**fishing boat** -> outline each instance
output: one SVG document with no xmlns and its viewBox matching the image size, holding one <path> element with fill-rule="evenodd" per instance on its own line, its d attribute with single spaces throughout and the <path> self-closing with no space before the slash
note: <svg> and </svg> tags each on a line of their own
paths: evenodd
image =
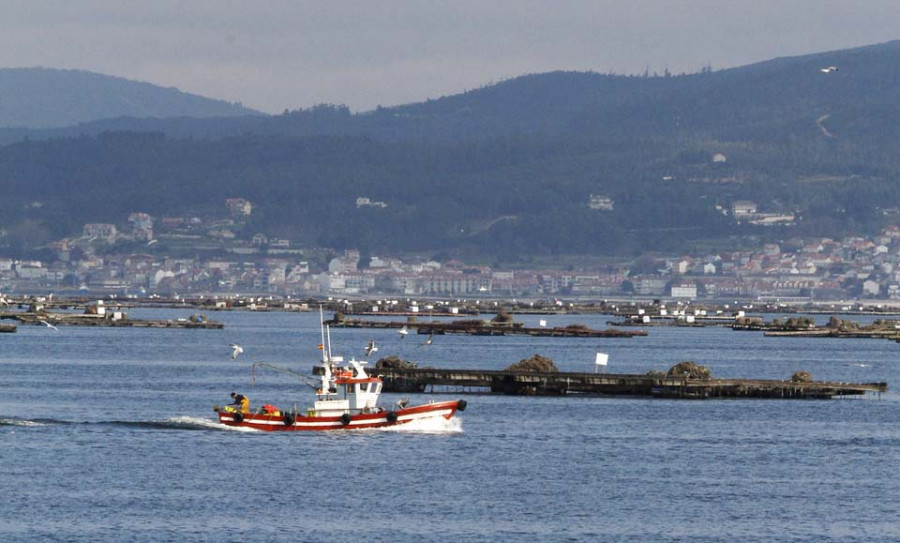
<svg viewBox="0 0 900 543">
<path fill-rule="evenodd" d="M 378 405 L 383 383 L 381 377 L 369 375 L 364 366 L 367 362 L 351 359 L 345 363 L 342 357 L 331 355 L 330 332 L 323 324 L 323 341 L 320 347 L 323 351 L 321 374 L 318 379 L 302 376 L 315 390 L 316 399 L 311 407 L 302 412 L 298 411 L 296 404 L 289 410 L 282 410 L 268 404 L 254 411 L 242 412 L 238 406 L 214 407 L 220 422 L 226 426 L 250 428 L 266 431 L 317 431 L 366 429 L 392 426 L 441 417 L 448 420 L 458 411 L 463 412 L 466 407 L 466 400 L 443 401 L 411 406 L 404 399 L 389 409 Z M 294 372 L 266 363 L 256 364 L 290 373 Z"/>
</svg>

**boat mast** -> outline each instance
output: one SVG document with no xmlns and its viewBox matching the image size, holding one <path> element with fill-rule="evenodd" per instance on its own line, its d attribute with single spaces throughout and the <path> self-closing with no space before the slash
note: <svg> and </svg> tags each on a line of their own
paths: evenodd
<svg viewBox="0 0 900 543">
<path fill-rule="evenodd" d="M 329 361 L 332 360 L 331 349 L 330 331 L 330 327 L 326 326 L 327 347 L 328 351 L 328 357 Z"/>
<path fill-rule="evenodd" d="M 320 325 L 321 341 L 323 373 L 321 379 L 321 384 L 318 390 L 318 394 L 330 394 L 332 375 L 330 345 L 330 331 L 328 334 L 328 342 L 326 343 L 326 327 L 324 319 L 323 305 L 320 305 Z"/>
<path fill-rule="evenodd" d="M 326 350 L 325 333 L 324 314 L 322 305 L 320 305 L 320 328 L 321 338 L 322 356 L 323 364 L 327 363 L 330 356 Z"/>
</svg>

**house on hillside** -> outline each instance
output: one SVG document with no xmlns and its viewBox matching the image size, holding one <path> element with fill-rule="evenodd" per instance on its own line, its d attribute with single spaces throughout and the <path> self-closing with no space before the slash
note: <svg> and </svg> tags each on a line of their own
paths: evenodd
<svg viewBox="0 0 900 543">
<path fill-rule="evenodd" d="M 652 295 L 660 295 L 664 294 L 668 280 L 666 277 L 660 276 L 640 276 L 631 279 L 636 294 L 645 296 Z"/>
<path fill-rule="evenodd" d="M 755 202 L 744 200 L 734 201 L 732 205 L 732 213 L 734 217 L 746 217 L 757 214 L 757 206 Z"/>
<path fill-rule="evenodd" d="M 682 284 L 673 284 L 671 288 L 670 294 L 672 298 L 695 299 L 697 298 L 697 285 L 693 283 L 684 283 Z"/>
<path fill-rule="evenodd" d="M 117 229 L 113 224 L 99 223 L 90 223 L 83 226 L 83 236 L 87 238 L 96 238 L 110 243 L 114 242 L 117 235 Z"/>
<path fill-rule="evenodd" d="M 871 279 L 864 281 L 862 286 L 863 294 L 867 296 L 874 297 L 879 296 L 881 288 L 879 283 L 874 280 Z"/>
<path fill-rule="evenodd" d="M 244 216 L 242 217 L 250 216 L 252 212 L 252 204 L 248 201 L 242 198 L 230 198 L 226 200 L 226 206 L 229 212 L 232 216 L 239 217 Z"/>
<path fill-rule="evenodd" d="M 352 273 L 357 271 L 360 258 L 359 250 L 349 249 L 344 252 L 344 255 L 330 259 L 328 266 L 328 272 L 333 274 L 340 273 Z"/>
</svg>

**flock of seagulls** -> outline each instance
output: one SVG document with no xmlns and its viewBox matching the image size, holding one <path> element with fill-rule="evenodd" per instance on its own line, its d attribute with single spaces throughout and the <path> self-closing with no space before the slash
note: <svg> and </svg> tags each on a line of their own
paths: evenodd
<svg viewBox="0 0 900 543">
<path fill-rule="evenodd" d="M 378 348 L 376 344 L 374 339 L 370 340 L 365 348 L 365 355 L 368 357 L 374 352 L 378 351 Z M 401 340 L 405 338 L 409 333 L 408 327 L 404 326 L 398 330 L 398 334 Z M 434 340 L 434 335 L 430 334 L 418 347 L 432 345 Z"/>
<path fill-rule="evenodd" d="M 236 343 L 230 344 L 231 351 L 230 358 L 234 361 L 239 355 L 244 353 L 243 347 Z M 379 351 L 374 338 L 367 343 L 365 350 L 365 356 L 368 357 L 373 353 Z M 430 345 L 433 343 L 434 337 L 432 333 L 424 342 L 419 345 L 420 347 Z M 405 326 L 398 332 L 402 340 L 409 333 L 408 328 Z M 41 323 L 55 330 L 58 330 L 54 325 L 42 320 Z"/>
<path fill-rule="evenodd" d="M 230 344 L 231 352 L 230 357 L 233 361 L 240 355 L 244 353 L 244 350 L 242 346 L 236 343 Z M 365 356 L 368 357 L 373 353 L 378 351 L 378 347 L 374 339 L 369 340 L 365 348 Z M 420 347 L 432 345 L 434 340 L 434 335 L 430 334 L 419 346 Z M 409 334 L 409 330 L 407 326 L 403 326 L 398 332 L 400 339 L 404 339 Z M 45 321 L 39 321 L 43 324 L 56 330 L 57 328 L 51 324 Z"/>
</svg>

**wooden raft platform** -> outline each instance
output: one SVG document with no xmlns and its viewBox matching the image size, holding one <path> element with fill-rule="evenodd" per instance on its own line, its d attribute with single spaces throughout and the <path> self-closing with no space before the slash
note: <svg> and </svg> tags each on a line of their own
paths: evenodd
<svg viewBox="0 0 900 543">
<path fill-rule="evenodd" d="M 384 390 L 390 392 L 425 392 L 428 386 L 451 386 L 464 391 L 468 388 L 488 389 L 493 393 L 513 395 L 532 395 L 551 396 L 571 394 L 613 395 L 674 398 L 758 398 L 781 399 L 825 399 L 842 396 L 859 396 L 871 392 L 879 393 L 888 391 L 887 383 L 846 383 L 815 381 L 805 382 L 741 379 L 699 379 L 666 376 L 561 372 L 556 373 L 516 372 L 499 370 L 433 369 L 372 369 L 372 373 L 380 375 L 384 382 Z M 321 368 L 316 366 L 314 373 L 320 372 Z"/>
<path fill-rule="evenodd" d="M 435 335 L 456 334 L 491 336 L 522 335 L 537 337 L 571 337 L 594 338 L 626 338 L 649 335 L 646 331 L 596 330 L 576 325 L 563 327 L 526 327 L 517 323 L 513 325 L 494 325 L 484 322 L 478 323 L 474 321 L 434 322 L 416 322 L 374 321 L 358 319 L 336 320 L 326 321 L 329 326 L 337 328 L 354 328 L 399 329 L 403 328 L 416 329 L 418 334 L 431 334 Z"/>
<path fill-rule="evenodd" d="M 855 338 L 878 339 L 888 339 L 895 340 L 900 339 L 900 330 L 895 329 L 891 330 L 839 330 L 820 327 L 807 330 L 780 330 L 770 329 L 764 332 L 764 336 L 769 337 L 793 337 L 816 338 Z"/>
<path fill-rule="evenodd" d="M 24 325 L 35 325 L 50 324 L 54 326 L 92 326 L 142 328 L 173 328 L 196 329 L 224 329 L 224 324 L 206 319 L 198 320 L 183 319 L 173 320 L 154 320 L 125 318 L 121 319 L 116 319 L 94 315 L 59 313 L 43 313 L 8 312 L 0 314 L 0 319 L 15 320 Z"/>
</svg>

